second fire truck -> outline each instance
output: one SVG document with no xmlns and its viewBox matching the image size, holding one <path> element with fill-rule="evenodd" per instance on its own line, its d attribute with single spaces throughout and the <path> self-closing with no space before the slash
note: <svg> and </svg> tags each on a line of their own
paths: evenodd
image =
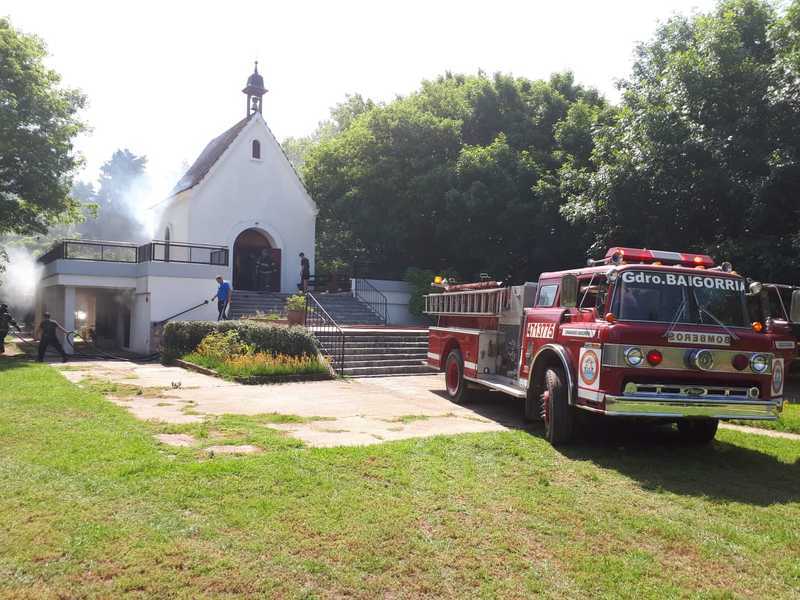
<svg viewBox="0 0 800 600">
<path fill-rule="evenodd" d="M 476 388 L 487 388 L 523 399 L 527 419 L 543 419 L 548 440 L 555 444 L 570 442 L 580 412 L 615 417 L 654 419 L 675 422 L 687 441 L 708 442 L 715 436 L 719 419 L 776 419 L 782 407 L 784 375 L 796 352 L 795 341 L 785 322 L 751 322 L 748 317 L 745 280 L 726 262 L 718 266 L 706 255 L 618 247 L 610 249 L 605 258 L 582 268 L 540 274 L 539 282 L 509 287 L 493 282 L 447 286 L 443 292 L 426 296 L 425 313 L 437 316 L 437 325 L 430 328 L 428 363 L 444 372 L 447 392 L 455 402 L 464 402 Z"/>
</svg>

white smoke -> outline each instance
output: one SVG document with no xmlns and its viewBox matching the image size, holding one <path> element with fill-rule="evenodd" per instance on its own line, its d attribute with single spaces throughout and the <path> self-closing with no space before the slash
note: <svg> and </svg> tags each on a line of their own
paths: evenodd
<svg viewBox="0 0 800 600">
<path fill-rule="evenodd" d="M 5 266 L 5 271 L 0 274 L 0 299 L 9 306 L 9 312 L 19 320 L 25 320 L 27 314 L 34 309 L 36 290 L 43 267 L 36 260 L 33 253 L 23 247 L 17 246 L 6 246 L 5 250 L 9 258 Z"/>
</svg>

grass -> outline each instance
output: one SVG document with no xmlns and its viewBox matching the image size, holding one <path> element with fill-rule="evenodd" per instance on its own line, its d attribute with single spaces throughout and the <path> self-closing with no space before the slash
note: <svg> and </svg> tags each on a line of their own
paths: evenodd
<svg viewBox="0 0 800 600">
<path fill-rule="evenodd" d="M 800 404 L 789 404 L 784 404 L 783 410 L 777 421 L 736 421 L 737 424 L 792 433 L 800 434 Z"/>
<path fill-rule="evenodd" d="M 259 353 L 238 355 L 222 359 L 197 352 L 182 357 L 187 361 L 214 370 L 222 376 L 227 378 L 242 377 L 258 377 L 329 374 L 329 368 L 316 357 L 302 356 L 295 357 L 283 355 L 274 356 L 269 353 Z"/>
<path fill-rule="evenodd" d="M 100 378 L 90 376 L 82 379 L 79 383 L 80 387 L 105 395 L 110 395 L 119 398 L 144 397 L 147 398 L 163 398 L 163 392 L 169 388 L 155 386 L 151 387 L 119 383 Z"/>
<path fill-rule="evenodd" d="M 683 448 L 669 434 L 619 437 L 556 451 L 543 440 L 539 430 L 445 436 L 350 448 L 312 449 L 265 426 L 272 417 L 221 417 L 213 423 L 170 427 L 197 434 L 205 426 L 207 439 L 255 439 L 266 451 L 256 456 L 200 456 L 196 448 L 168 448 L 153 439 L 157 426 L 137 420 L 93 390 L 72 385 L 50 366 L 0 359 L 0 596 L 17 598 L 141 596 L 191 598 L 218 597 L 428 597 L 677 598 L 796 597 L 800 579 L 800 443 L 724 430 L 708 448 Z"/>
</svg>

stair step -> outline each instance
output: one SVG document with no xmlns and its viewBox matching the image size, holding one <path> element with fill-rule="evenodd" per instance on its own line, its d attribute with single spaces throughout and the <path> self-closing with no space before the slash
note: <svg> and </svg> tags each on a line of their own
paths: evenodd
<svg viewBox="0 0 800 600">
<path fill-rule="evenodd" d="M 375 349 L 368 352 L 354 352 L 352 349 L 345 347 L 344 354 L 345 360 L 387 360 L 405 358 L 412 358 L 426 360 L 427 354 L 424 350 L 404 352 L 398 351 L 397 349 L 387 348 L 382 352 Z"/>
<path fill-rule="evenodd" d="M 423 360 L 419 358 L 403 358 L 399 359 L 377 360 L 344 360 L 344 365 L 345 369 L 351 368 L 370 367 L 387 367 L 420 365 L 425 364 Z"/>
<path fill-rule="evenodd" d="M 395 366 L 373 367 L 369 366 L 359 367 L 344 367 L 343 372 L 345 376 L 355 377 L 383 375 L 410 374 L 426 373 L 432 371 L 431 367 L 424 365 L 404 365 L 402 366 Z"/>
</svg>

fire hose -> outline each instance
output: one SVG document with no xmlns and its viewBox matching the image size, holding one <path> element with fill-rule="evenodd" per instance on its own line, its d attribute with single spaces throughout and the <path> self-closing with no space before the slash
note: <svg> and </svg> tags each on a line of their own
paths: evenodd
<svg viewBox="0 0 800 600">
<path fill-rule="evenodd" d="M 65 336 L 65 340 L 72 349 L 73 355 L 85 358 L 97 359 L 102 358 L 110 360 L 130 361 L 133 357 L 120 356 L 107 352 L 101 349 L 92 341 L 82 336 L 76 331 L 68 331 Z M 156 323 L 156 325 L 162 325 L 175 318 L 196 309 L 209 303 L 208 299 L 204 301 L 180 312 L 170 316 Z M 78 351 L 75 347 L 75 339 L 76 337 L 93 348 L 96 354 L 90 354 Z M 155 361 L 160 356 L 160 352 L 156 352 L 142 357 L 136 357 L 135 360 L 145 362 Z M 16 337 L 23 343 L 35 347 L 34 343 L 25 339 L 19 333 L 19 327 L 17 332 L 13 332 Z"/>
</svg>

